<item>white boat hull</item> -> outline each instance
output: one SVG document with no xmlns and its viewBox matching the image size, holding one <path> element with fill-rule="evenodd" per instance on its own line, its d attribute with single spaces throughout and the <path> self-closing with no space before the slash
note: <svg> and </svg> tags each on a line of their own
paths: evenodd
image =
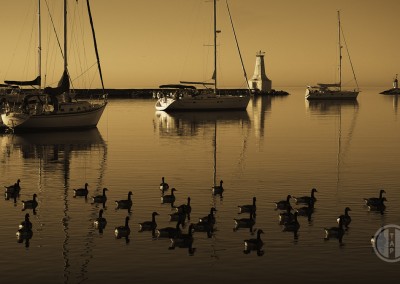
<svg viewBox="0 0 400 284">
<path fill-rule="evenodd" d="M 51 113 L 32 115 L 15 112 L 6 113 L 1 115 L 4 124 L 9 128 L 16 130 L 23 130 L 27 131 L 32 130 L 52 130 L 75 129 L 91 128 L 96 127 L 99 120 L 105 108 L 106 104 L 95 105 L 89 110 L 80 112 L 62 113 Z"/>
<path fill-rule="evenodd" d="M 308 100 L 356 100 L 359 93 L 358 91 L 349 91 L 329 90 L 313 90 L 307 89 L 306 92 L 305 98 Z"/>
<path fill-rule="evenodd" d="M 178 99 L 167 97 L 158 99 L 155 106 L 156 110 L 165 111 L 174 111 L 205 110 L 246 110 L 248 103 L 250 99 L 250 96 L 200 96 L 180 98 Z"/>
</svg>

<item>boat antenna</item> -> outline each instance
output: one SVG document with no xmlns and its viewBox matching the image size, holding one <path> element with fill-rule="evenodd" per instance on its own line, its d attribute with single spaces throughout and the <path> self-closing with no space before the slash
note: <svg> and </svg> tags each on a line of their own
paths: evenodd
<svg viewBox="0 0 400 284">
<path fill-rule="evenodd" d="M 242 57 L 239 46 L 238 42 L 237 37 L 233 23 L 232 17 L 230 11 L 228 3 L 228 0 L 226 0 L 227 9 L 229 14 L 231 24 L 232 28 L 236 43 L 239 55 L 241 62 L 242 67 L 244 74 L 244 76 L 249 93 L 250 93 L 250 87 L 248 81 L 247 74 L 244 66 Z"/>
<path fill-rule="evenodd" d="M 354 69 L 350 55 L 347 45 L 346 39 L 345 38 L 344 33 L 339 24 L 341 35 L 342 33 L 344 43 L 345 43 L 346 50 L 349 60 L 350 64 L 353 74 L 354 79 L 357 87 L 357 90 L 359 90 L 359 86 L 358 83 Z"/>
<path fill-rule="evenodd" d="M 103 79 L 100 62 L 96 39 L 95 33 L 92 16 L 91 13 L 89 0 L 87 0 L 87 5 L 90 22 L 92 31 L 93 38 L 95 50 L 97 61 L 99 72 L 101 82 L 102 86 L 103 96 L 104 94 L 104 84 Z"/>
</svg>

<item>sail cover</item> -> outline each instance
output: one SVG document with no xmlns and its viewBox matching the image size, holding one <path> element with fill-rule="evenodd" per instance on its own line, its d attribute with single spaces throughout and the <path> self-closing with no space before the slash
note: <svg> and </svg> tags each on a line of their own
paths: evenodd
<svg viewBox="0 0 400 284">
<path fill-rule="evenodd" d="M 70 86 L 69 83 L 69 77 L 67 71 L 65 70 L 59 82 L 57 87 L 53 88 L 52 87 L 48 87 L 44 88 L 44 93 L 49 95 L 52 96 L 57 96 L 62 94 L 63 93 L 68 91 Z"/>
<path fill-rule="evenodd" d="M 37 78 L 31 81 L 16 81 L 6 80 L 4 81 L 6 84 L 22 86 L 29 86 L 40 85 L 41 83 L 41 78 L 39 75 Z"/>
</svg>

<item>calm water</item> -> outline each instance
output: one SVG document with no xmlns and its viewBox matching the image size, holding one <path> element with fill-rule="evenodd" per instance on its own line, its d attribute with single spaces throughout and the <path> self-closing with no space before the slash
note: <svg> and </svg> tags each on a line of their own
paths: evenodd
<svg viewBox="0 0 400 284">
<path fill-rule="evenodd" d="M 400 223 L 400 187 L 399 176 L 400 154 L 400 122 L 397 97 L 378 95 L 380 89 L 363 90 L 356 103 L 309 103 L 304 100 L 304 89 L 287 89 L 292 95 L 285 97 L 252 99 L 246 112 L 178 114 L 155 113 L 153 100 L 111 100 L 96 130 L 49 134 L 1 135 L 1 184 L 8 185 L 21 178 L 21 195 L 17 201 L 3 199 L 0 203 L 0 220 L 1 278 L 3 283 L 95 283 L 106 279 L 113 283 L 157 283 L 205 283 L 265 283 L 278 280 L 317 283 L 335 283 L 357 278 L 358 282 L 370 283 L 380 280 L 398 281 L 400 263 L 387 263 L 378 258 L 371 247 L 370 238 L 381 226 Z M 169 249 L 169 239 L 153 239 L 150 232 L 138 232 L 138 223 L 151 219 L 151 212 L 158 211 L 158 228 L 176 225 L 169 221 L 170 205 L 161 204 L 159 186 L 162 175 L 176 191 L 176 205 L 186 203 L 187 197 L 191 196 L 192 222 L 207 214 L 213 205 L 217 208 L 216 231 L 211 239 L 204 233 L 194 232 L 194 256 L 183 248 Z M 292 233 L 282 231 L 273 202 L 285 199 L 288 194 L 295 196 L 309 195 L 312 187 L 318 188 L 315 212 L 310 221 L 299 216 L 300 226 L 297 240 Z M 263 230 L 264 255 L 258 257 L 256 251 L 245 255 L 243 240 L 256 237 L 246 228 L 233 232 L 234 218 L 247 216 L 238 215 L 238 205 L 251 203 L 253 195 L 257 197 L 257 212 L 255 228 Z M 89 195 L 101 194 L 103 186 L 109 189 L 103 215 L 109 222 L 101 235 L 92 224 L 102 206 L 92 204 L 90 199 L 74 198 L 73 189 L 83 186 L 86 181 L 89 185 Z M 35 215 L 29 210 L 33 227 L 33 236 L 28 243 L 18 243 L 15 234 L 26 212 L 22 211 L 22 200 L 32 199 L 33 192 L 37 194 L 39 204 Z M 323 228 L 336 226 L 336 219 L 347 205 L 351 208 L 352 224 L 345 234 L 342 247 L 335 238 L 325 242 Z M 130 224 L 132 230 L 129 241 L 114 238 L 114 228 L 123 224 L 128 210 L 116 210 L 114 200 L 126 199 L 128 191 L 134 192 Z M 384 214 L 368 211 L 361 198 L 377 196 L 381 187 L 387 191 L 387 208 Z M 210 192 L 215 179 L 223 179 L 225 191 L 223 197 L 213 197 Z"/>
</svg>

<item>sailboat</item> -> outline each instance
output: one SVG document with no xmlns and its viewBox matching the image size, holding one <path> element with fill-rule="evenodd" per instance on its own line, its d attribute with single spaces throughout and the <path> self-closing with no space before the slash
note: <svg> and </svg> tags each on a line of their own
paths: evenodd
<svg viewBox="0 0 400 284">
<path fill-rule="evenodd" d="M 158 99 L 155 105 L 156 110 L 163 111 L 180 111 L 203 110 L 246 110 L 250 98 L 250 94 L 238 95 L 222 95 L 218 94 L 217 79 L 217 35 L 219 31 L 217 30 L 216 7 L 216 0 L 214 0 L 214 46 L 214 72 L 212 78 L 214 81 L 213 83 L 197 82 L 187 82 L 181 81 L 181 84 L 167 85 L 161 85 L 160 88 L 174 89 L 168 96 L 163 96 Z M 198 84 L 206 86 L 209 85 L 213 85 L 213 90 L 208 89 L 204 91 L 196 88 L 191 84 Z"/>
<path fill-rule="evenodd" d="M 104 86 L 97 47 L 89 1 L 87 0 L 87 8 L 91 26 L 99 73 L 103 91 L 96 103 L 90 101 L 73 99 L 71 95 L 70 84 L 70 77 L 68 69 L 67 52 L 67 0 L 64 0 L 64 48 L 63 52 L 64 62 L 64 71 L 57 87 L 47 87 L 41 90 L 41 88 L 25 96 L 21 104 L 17 107 L 7 109 L 1 116 L 3 122 L 6 126 L 14 131 L 50 130 L 83 129 L 96 127 L 99 120 L 107 104 L 107 96 L 104 91 Z M 13 81 L 4 81 L 8 84 L 19 85 L 41 85 L 40 64 L 40 52 L 41 48 L 39 46 L 39 76 L 34 80 L 29 82 Z M 40 0 L 38 0 L 39 16 L 39 40 L 40 38 Z"/>
<path fill-rule="evenodd" d="M 349 55 L 350 62 L 352 69 L 355 82 L 356 82 L 357 88 L 353 90 L 342 90 L 342 56 L 341 47 L 342 49 L 341 38 L 342 33 L 340 18 L 340 11 L 338 11 L 338 38 L 339 60 L 339 83 L 332 83 L 328 84 L 318 83 L 317 86 L 307 86 L 305 98 L 308 100 L 356 100 L 359 93 L 358 85 L 351 60 Z M 347 46 L 345 40 L 344 41 L 347 49 Z"/>
</svg>

